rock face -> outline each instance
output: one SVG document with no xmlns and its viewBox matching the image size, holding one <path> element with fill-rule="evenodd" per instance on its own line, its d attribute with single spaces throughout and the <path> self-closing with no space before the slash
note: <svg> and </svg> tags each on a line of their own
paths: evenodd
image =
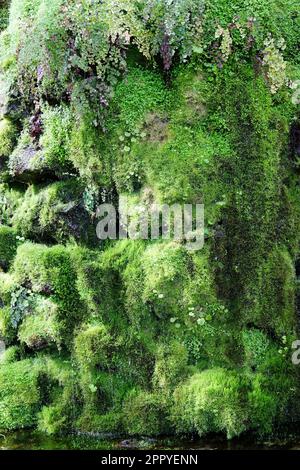
<svg viewBox="0 0 300 470">
<path fill-rule="evenodd" d="M 9 158 L 8 166 L 10 175 L 14 181 L 22 183 L 39 183 L 56 179 L 55 171 L 48 166 L 41 150 L 36 148 L 33 144 L 16 150 Z"/>
<path fill-rule="evenodd" d="M 8 85 L 3 77 L 0 77 L 0 115 L 1 119 L 4 118 L 8 118 L 14 120 L 18 120 L 23 118 L 25 113 L 25 108 L 22 102 L 22 96 L 19 91 L 16 84 L 12 85 Z"/>
<path fill-rule="evenodd" d="M 134 441 L 129 436 L 223 432 L 230 438 L 249 430 L 266 436 L 300 419 L 299 370 L 292 362 L 292 345 L 299 334 L 299 300 L 298 273 L 300 220 L 298 172 L 300 111 L 292 98 L 299 74 L 299 17 L 294 10 L 294 0 L 243 1 L 207 0 L 205 10 L 199 0 L 112 1 L 12 0 L 9 26 L 0 36 L 0 339 L 7 347 L 0 360 L 0 429 L 34 427 L 51 434 L 69 430 L 125 436 L 120 446 L 130 447 Z M 205 247 L 194 251 L 187 250 L 185 240 L 163 239 L 97 240 L 97 207 L 102 203 L 117 205 L 120 196 L 127 196 L 128 208 L 143 205 L 147 210 L 157 204 L 205 204 Z"/>
<path fill-rule="evenodd" d="M 20 175 L 25 175 L 31 172 L 31 165 L 32 161 L 37 154 L 37 150 L 33 147 L 29 147 L 22 149 L 22 150 L 19 155 L 16 156 L 15 160 L 11 166 L 12 166 L 12 176 L 16 177 L 20 177 Z"/>
</svg>

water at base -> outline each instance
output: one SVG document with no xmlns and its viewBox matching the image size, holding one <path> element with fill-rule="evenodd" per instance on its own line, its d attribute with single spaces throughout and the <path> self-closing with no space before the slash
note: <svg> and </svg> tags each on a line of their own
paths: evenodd
<svg viewBox="0 0 300 470">
<path fill-rule="evenodd" d="M 0 434 L 0 450 L 74 450 L 78 449 L 85 450 L 105 450 L 124 449 L 165 450 L 169 449 L 180 450 L 252 450 L 261 449 L 265 450 L 280 449 L 285 449 L 300 450 L 300 437 L 292 437 L 281 440 L 273 441 L 257 441 L 249 436 L 242 437 L 228 441 L 223 436 L 217 436 L 207 437 L 202 439 L 196 438 L 194 440 L 174 438 L 169 437 L 156 439 L 144 438 L 134 439 L 105 439 L 97 436 L 75 435 L 59 436 L 53 437 L 42 434 L 35 431 L 25 430 L 17 432 L 4 434 Z"/>
</svg>

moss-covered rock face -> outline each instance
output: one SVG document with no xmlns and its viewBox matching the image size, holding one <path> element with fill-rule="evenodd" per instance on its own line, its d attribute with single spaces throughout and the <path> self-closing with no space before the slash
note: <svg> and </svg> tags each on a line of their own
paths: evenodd
<svg viewBox="0 0 300 470">
<path fill-rule="evenodd" d="M 82 180 L 71 178 L 65 181 L 61 181 L 45 186 L 30 185 L 26 191 L 23 199 L 20 205 L 16 209 L 12 219 L 12 224 L 21 235 L 26 238 L 37 241 L 56 242 L 66 242 L 71 240 L 92 245 L 96 243 L 96 237 L 95 230 L 93 230 L 92 219 L 98 195 L 92 195 L 91 201 L 88 200 L 88 194 Z"/>
<path fill-rule="evenodd" d="M 291 361 L 293 341 L 298 337 L 299 289 L 299 169 L 300 139 L 299 90 L 300 68 L 299 41 L 300 15 L 296 0 L 230 0 L 185 0 L 121 1 L 13 0 L 0 5 L 0 225 L 0 337 L 7 347 L 0 359 L 0 429 L 16 429 L 32 425 L 49 434 L 73 430 L 139 435 L 224 432 L 229 438 L 247 431 L 269 435 L 300 418 L 299 370 Z M 115 203 L 125 194 L 132 205 L 202 203 L 205 207 L 205 245 L 200 251 L 187 251 L 183 242 L 171 240 L 98 240 L 96 236 L 97 208 L 101 203 Z"/>
</svg>

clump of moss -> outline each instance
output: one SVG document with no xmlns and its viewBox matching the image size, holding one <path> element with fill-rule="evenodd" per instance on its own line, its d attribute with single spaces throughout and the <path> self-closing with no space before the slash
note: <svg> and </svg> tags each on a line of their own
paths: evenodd
<svg viewBox="0 0 300 470">
<path fill-rule="evenodd" d="M 7 270 L 12 262 L 16 253 L 18 244 L 17 236 L 17 232 L 13 228 L 5 226 L 0 226 L 0 267 L 5 270 Z"/>
<path fill-rule="evenodd" d="M 64 408 L 59 404 L 54 405 L 44 406 L 38 415 L 38 427 L 39 431 L 43 432 L 49 435 L 60 434 L 64 429 L 66 425 L 66 418 L 64 414 Z"/>
<path fill-rule="evenodd" d="M 3 158 L 8 157 L 12 151 L 15 143 L 16 135 L 16 129 L 13 123 L 7 119 L 4 119 L 0 121 L 0 157 Z"/>
<path fill-rule="evenodd" d="M 72 118 L 71 111 L 65 106 L 51 108 L 48 105 L 43 111 L 41 118 L 42 122 L 43 130 L 39 143 L 42 149 L 43 165 L 45 165 L 52 170 L 59 174 L 60 174 L 72 167 L 68 161 L 68 146 L 70 130 L 71 130 Z"/>
<path fill-rule="evenodd" d="M 264 287 L 264 294 L 261 298 L 260 303 L 261 306 L 259 324 L 266 329 L 272 329 L 276 334 L 278 338 L 292 331 L 295 324 L 294 309 L 295 287 L 295 270 L 293 261 L 287 250 L 276 248 L 270 252 L 265 262 L 261 268 L 261 282 Z"/>
<path fill-rule="evenodd" d="M 32 310 L 32 314 L 27 314 L 20 325 L 18 332 L 18 338 L 21 344 L 25 344 L 29 349 L 39 349 L 50 346 L 54 344 L 59 348 L 61 343 L 60 330 L 60 326 L 57 317 L 57 305 L 53 302 L 46 298 L 36 296 L 36 297 L 33 301 Z"/>
<path fill-rule="evenodd" d="M 271 345 L 271 341 L 261 330 L 257 329 L 251 329 L 247 330 L 242 330 L 242 339 L 245 355 L 245 365 L 255 370 L 261 363 L 265 361 L 265 358 Z"/>
<path fill-rule="evenodd" d="M 186 383 L 178 387 L 174 393 L 174 406 L 172 413 L 178 431 L 191 433 L 196 432 L 200 435 L 206 434 L 210 432 L 225 432 L 229 439 L 240 434 L 247 429 L 248 411 L 245 399 L 250 384 L 248 380 L 239 374 L 232 371 L 221 369 L 204 370 L 202 373 L 193 375 Z"/>
<path fill-rule="evenodd" d="M 16 331 L 12 324 L 11 320 L 10 309 L 9 307 L 4 307 L 0 309 L 0 334 L 1 338 L 6 342 L 4 343 L 8 346 L 11 345 L 15 342 L 16 338 Z"/>
<path fill-rule="evenodd" d="M 158 317 L 163 318 L 171 314 L 175 317 L 181 316 L 182 305 L 181 304 L 183 287 L 188 277 L 188 256 L 186 251 L 179 245 L 172 241 L 171 243 L 162 245 L 160 243 L 148 247 L 143 256 L 143 267 L 146 279 L 143 297 L 145 301 L 151 302 L 155 313 Z"/>
<path fill-rule="evenodd" d="M 130 435 L 140 435 L 155 436 L 170 432 L 171 427 L 168 421 L 168 407 L 165 398 L 159 393 L 153 393 L 142 391 L 134 391 L 126 400 L 124 406 L 124 424 L 126 432 Z"/>
<path fill-rule="evenodd" d="M 11 299 L 11 295 L 12 291 L 16 288 L 17 284 L 13 275 L 9 273 L 5 273 L 1 271 L 0 272 L 0 277 L 1 281 L 0 286 L 0 296 L 2 304 L 5 305 L 9 304 L 9 303 Z"/>
<path fill-rule="evenodd" d="M 73 124 L 72 121 L 72 112 L 70 107 L 65 105 L 59 106 L 50 106 L 45 104 L 31 119 L 24 120 L 23 129 L 18 139 L 17 144 L 9 159 L 9 166 L 10 174 L 21 181 L 30 182 L 38 181 L 42 179 L 54 179 L 58 177 L 69 176 L 75 173 L 74 168 L 69 158 L 69 147 L 70 135 Z"/>
<path fill-rule="evenodd" d="M 82 329 L 82 330 L 77 336 L 75 340 L 75 355 L 77 360 L 82 368 L 93 369 L 98 365 L 104 367 L 106 363 L 107 350 L 112 340 L 104 325 L 99 324 L 95 324 Z"/>
<path fill-rule="evenodd" d="M 20 350 L 19 346 L 11 346 L 7 348 L 6 348 L 4 352 L 1 355 L 0 361 L 0 365 L 6 365 L 11 364 L 17 362 L 20 358 Z"/>
<path fill-rule="evenodd" d="M 41 245 L 26 243 L 19 247 L 13 267 L 13 271 L 16 281 L 20 287 L 30 283 L 30 287 L 29 297 L 33 293 L 39 293 L 48 297 L 50 304 L 54 306 L 55 316 L 55 323 L 51 327 L 50 335 L 52 339 L 57 338 L 57 330 L 63 336 L 66 344 L 68 336 L 70 342 L 76 322 L 83 317 L 85 311 L 76 286 L 76 274 L 70 254 L 65 247 L 58 245 L 51 248 Z M 37 321 L 40 327 L 39 334 L 43 334 L 43 325 L 51 311 L 47 307 L 47 301 L 33 305 L 33 310 L 37 314 L 37 318 L 26 319 L 21 335 L 25 341 L 25 336 L 29 342 L 28 334 L 35 334 L 34 326 Z M 15 308 L 18 308 L 18 298 L 17 296 Z"/>
<path fill-rule="evenodd" d="M 173 341 L 170 345 L 160 345 L 157 350 L 157 354 L 153 376 L 153 384 L 155 389 L 167 392 L 177 386 L 179 382 L 185 380 L 185 379 L 189 373 L 188 362 L 188 354 L 185 346 L 178 342 Z"/>
<path fill-rule="evenodd" d="M 110 160 L 105 157 L 106 153 L 105 144 L 103 141 L 103 135 L 94 121 L 95 116 L 90 112 L 75 118 L 73 125 L 70 131 L 69 140 L 67 150 L 69 159 L 74 167 L 80 174 L 83 177 L 103 185 L 110 185 L 111 181 L 111 177 Z"/>
<path fill-rule="evenodd" d="M 39 382 L 43 397 L 43 405 L 37 415 L 37 426 L 40 431 L 51 435 L 60 433 L 71 429 L 79 414 L 81 408 L 79 391 L 76 381 L 76 374 L 69 361 L 54 357 L 44 356 L 44 367 Z"/>
<path fill-rule="evenodd" d="M 100 433 L 104 433 L 110 435 L 115 435 L 122 436 L 125 431 L 123 421 L 123 413 L 119 411 L 111 411 L 107 413 L 103 414 L 99 414 L 95 413 L 90 414 L 87 410 L 79 419 L 76 423 L 77 428 L 85 432 L 95 432 L 95 430 Z"/>
<path fill-rule="evenodd" d="M 81 388 L 83 403 L 83 410 L 77 424 L 81 430 L 90 431 L 94 428 L 100 431 L 112 432 L 118 427 L 123 429 L 122 418 L 123 414 L 122 405 L 125 395 L 134 387 L 134 381 L 138 375 L 141 384 L 145 373 L 145 365 L 142 357 L 140 364 L 138 356 L 140 347 L 140 338 L 135 338 L 135 352 L 129 350 L 129 341 L 125 341 L 121 336 L 112 335 L 104 324 L 94 322 L 89 325 L 83 325 L 76 337 L 74 343 L 74 358 L 79 367 L 78 382 Z M 103 428 L 106 422 L 108 429 Z M 123 352 L 120 358 L 120 350 Z M 91 421 L 90 415 L 94 416 Z"/>
<path fill-rule="evenodd" d="M 18 362 L 0 366 L 0 420 L 0 428 L 10 430 L 23 428 L 33 426 L 36 422 L 37 411 L 39 410 L 41 397 L 38 384 L 38 379 L 40 368 L 39 362 L 35 362 L 31 360 L 25 360 Z"/>
<path fill-rule="evenodd" d="M 143 127 L 148 113 L 154 110 L 159 112 L 163 109 L 166 92 L 160 75 L 152 71 L 132 67 L 127 73 L 125 78 L 116 85 L 110 104 L 104 131 L 100 127 L 95 114 L 92 109 L 86 112 L 74 115 L 74 120 L 68 142 L 68 157 L 81 176 L 88 178 L 102 185 L 111 187 L 114 182 L 118 191 L 140 186 L 142 181 L 143 155 L 138 143 L 145 141 L 146 134 Z"/>
<path fill-rule="evenodd" d="M 249 409 L 251 413 L 251 426 L 258 434 L 265 435 L 270 435 L 288 423 L 299 420 L 299 410 L 296 404 L 299 399 L 298 383 L 298 379 L 288 354 L 276 348 L 270 347 L 266 353 L 263 361 L 257 369 L 257 373 L 252 378 L 252 388 L 249 394 Z"/>
<path fill-rule="evenodd" d="M 21 203 L 23 194 L 22 189 L 2 183 L 0 186 L 0 221 L 1 225 L 6 225 L 10 226 L 12 223 L 12 219 L 17 208 Z"/>
</svg>

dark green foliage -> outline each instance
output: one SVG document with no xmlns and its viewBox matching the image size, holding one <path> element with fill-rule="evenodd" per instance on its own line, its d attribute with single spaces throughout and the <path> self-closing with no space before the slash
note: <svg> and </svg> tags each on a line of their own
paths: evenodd
<svg viewBox="0 0 300 470">
<path fill-rule="evenodd" d="M 9 227 L 0 225 L 0 267 L 5 270 L 7 270 L 11 263 L 16 253 L 17 249 L 18 240 L 17 239 L 17 232 L 13 229 Z"/>
<path fill-rule="evenodd" d="M 6 345 L 11 345 L 16 339 L 16 331 L 14 327 L 13 326 L 11 319 L 11 311 L 9 307 L 5 307 L 0 309 L 0 335 L 2 340 L 4 340 Z"/>
</svg>

